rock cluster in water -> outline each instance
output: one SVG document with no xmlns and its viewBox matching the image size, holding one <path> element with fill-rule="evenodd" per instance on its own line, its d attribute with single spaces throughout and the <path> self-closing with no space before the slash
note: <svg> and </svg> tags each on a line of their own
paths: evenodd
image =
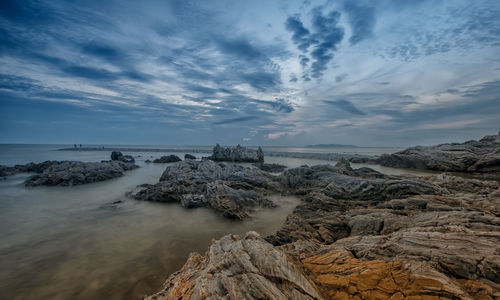
<svg viewBox="0 0 500 300">
<path fill-rule="evenodd" d="M 238 162 L 253 162 L 264 163 L 264 153 L 260 147 L 256 150 L 245 147 L 238 145 L 234 147 L 221 147 L 218 143 L 213 149 L 212 155 L 207 158 L 215 161 Z"/>
<path fill-rule="evenodd" d="M 213 242 L 205 255 L 191 254 L 183 268 L 169 277 L 162 290 L 148 299 L 199 299 L 203 298 L 262 299 L 498 299 L 500 295 L 500 190 L 498 182 L 460 177 L 444 174 L 420 178 L 385 175 L 368 168 L 353 169 L 346 160 L 342 160 L 336 165 L 305 166 L 289 169 L 277 176 L 271 176 L 256 168 L 234 169 L 215 164 L 179 165 L 165 172 L 161 179 L 169 183 L 155 185 L 161 192 L 150 191 L 164 199 L 176 195 L 190 195 L 195 190 L 206 191 L 213 180 L 228 181 L 263 194 L 267 191 L 287 192 L 300 196 L 303 201 L 287 218 L 281 230 L 269 237 L 261 237 L 252 231 L 243 237 L 229 235 Z M 175 201 L 182 202 L 183 196 Z"/>
<path fill-rule="evenodd" d="M 378 159 L 378 163 L 384 166 L 394 167 L 424 169 L 457 172 L 499 173 L 500 173 L 500 135 L 494 135 L 485 137 L 477 141 L 473 140 L 463 143 L 451 143 L 425 147 L 423 146 L 412 147 L 393 154 L 384 154 Z"/>
<path fill-rule="evenodd" d="M 266 195 L 281 191 L 278 177 L 269 174 L 256 168 L 243 166 L 235 164 L 218 163 L 211 160 L 196 161 L 188 159 L 168 166 L 157 183 L 153 185 L 142 185 L 140 189 L 131 194 L 137 200 L 164 202 L 176 202 L 187 208 L 202 207 L 209 207 L 219 212 L 225 217 L 237 219 L 243 219 L 248 217 L 248 212 L 257 207 L 273 207 L 274 203 L 267 199 Z"/>
<path fill-rule="evenodd" d="M 38 186 L 42 185 L 51 186 L 69 186 L 97 182 L 123 176 L 125 171 L 134 169 L 139 167 L 129 160 L 134 160 L 131 156 L 113 152 L 111 156 L 112 161 L 92 162 L 66 161 L 47 161 L 40 163 L 30 163 L 23 165 L 16 165 L 12 167 L 4 166 L 0 166 L 0 177 L 9 176 L 18 173 L 39 173 L 26 179 L 25 185 L 30 186 Z"/>
<path fill-rule="evenodd" d="M 54 161 L 39 174 L 31 176 L 25 181 L 25 185 L 30 186 L 38 186 L 42 185 L 51 186 L 71 186 L 97 182 L 123 176 L 125 171 L 131 170 L 137 168 L 138 166 L 132 163 L 127 163 L 120 161 L 86 162 L 70 161 Z"/>
</svg>

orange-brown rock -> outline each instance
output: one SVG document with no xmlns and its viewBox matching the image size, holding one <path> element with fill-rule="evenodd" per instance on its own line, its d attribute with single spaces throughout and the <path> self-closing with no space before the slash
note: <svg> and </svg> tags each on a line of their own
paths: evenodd
<svg viewBox="0 0 500 300">
<path fill-rule="evenodd" d="M 325 295 L 330 299 L 458 299 L 492 299 L 491 289 L 479 282 L 469 280 L 458 282 L 452 282 L 447 278 L 432 272 L 425 274 L 421 274 L 416 270 L 410 270 L 400 261 L 387 262 L 382 260 L 361 260 L 354 257 L 352 253 L 344 249 L 338 248 L 325 253 L 301 259 L 304 267 L 311 272 L 313 279 Z"/>
</svg>

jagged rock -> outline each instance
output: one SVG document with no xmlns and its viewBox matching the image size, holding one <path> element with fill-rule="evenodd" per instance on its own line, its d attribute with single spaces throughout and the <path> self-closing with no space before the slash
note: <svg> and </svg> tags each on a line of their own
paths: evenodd
<svg viewBox="0 0 500 300">
<path fill-rule="evenodd" d="M 120 161 L 88 162 L 67 161 L 54 161 L 50 162 L 45 162 L 35 167 L 39 172 L 42 165 L 44 167 L 40 174 L 32 176 L 25 181 L 26 186 L 33 186 L 46 185 L 50 186 L 59 185 L 66 186 L 90 183 L 107 180 L 113 178 L 122 176 L 125 171 L 137 168 L 138 166 L 132 163 L 127 163 Z M 32 165 L 26 169 L 31 169 Z"/>
<path fill-rule="evenodd" d="M 184 159 L 195 159 L 197 158 L 193 155 L 189 154 L 185 154 Z"/>
<path fill-rule="evenodd" d="M 495 173 L 500 171 L 500 135 L 494 136 L 487 136 L 478 141 L 470 141 L 463 143 L 458 143 L 444 144 L 426 147 L 422 146 L 412 147 L 402 151 L 391 154 L 384 154 L 378 159 L 378 163 L 384 166 L 433 170 L 457 172 L 487 172 Z"/>
<path fill-rule="evenodd" d="M 235 147 L 221 147 L 218 143 L 213 149 L 212 155 L 208 158 L 215 161 L 240 162 L 264 162 L 264 153 L 260 147 L 256 150 L 251 149 L 238 145 Z"/>
<path fill-rule="evenodd" d="M 111 160 L 114 161 L 121 161 L 127 163 L 135 163 L 135 159 L 130 155 L 124 155 L 119 151 L 112 151 L 111 156 Z"/>
<path fill-rule="evenodd" d="M 155 159 L 154 158 L 153 163 L 169 163 L 183 161 L 178 156 L 174 155 L 170 155 L 166 156 L 163 156 L 157 159 Z"/>
<path fill-rule="evenodd" d="M 160 178 L 159 182 L 154 185 L 147 185 L 131 195 L 136 199 L 140 200 L 166 202 L 176 202 L 187 208 L 204 206 L 213 208 L 224 216 L 231 218 L 245 219 L 254 207 L 271 207 L 275 205 L 265 197 L 266 194 L 279 192 L 281 188 L 279 182 L 279 178 L 257 169 L 234 164 L 217 163 L 210 160 L 197 161 L 188 159 L 168 166 Z"/>
<path fill-rule="evenodd" d="M 190 255 L 189 259 L 181 270 L 171 275 L 160 292 L 145 299 L 296 299 L 322 299 L 315 286 L 291 260 L 281 251 L 265 241 L 256 232 L 250 232 L 242 239 L 234 235 L 228 235 L 213 243 L 204 256 L 195 253 Z"/>
</svg>

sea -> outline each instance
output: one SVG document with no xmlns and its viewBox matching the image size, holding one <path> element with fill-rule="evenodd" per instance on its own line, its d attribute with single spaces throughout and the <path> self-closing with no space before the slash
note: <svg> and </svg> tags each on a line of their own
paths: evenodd
<svg viewBox="0 0 500 300">
<path fill-rule="evenodd" d="M 187 153 L 200 157 L 206 156 L 211 147 L 203 146 L 112 145 L 84 145 L 84 147 L 126 148 L 131 150 L 123 153 L 133 155 L 140 168 L 128 172 L 122 177 L 96 183 L 69 187 L 25 187 L 23 183 L 31 174 L 19 174 L 0 180 L 0 299 L 140 299 L 159 290 L 169 275 L 181 268 L 191 252 L 205 253 L 212 240 L 228 234 L 244 235 L 248 231 L 258 231 L 263 237 L 276 232 L 300 200 L 293 196 L 272 196 L 278 207 L 273 209 L 261 209 L 244 221 L 231 221 L 206 208 L 185 209 L 176 204 L 144 202 L 128 198 L 125 194 L 141 184 L 157 182 L 168 164 L 145 163 L 145 160 L 171 154 L 183 157 Z M 0 144 L 0 165 L 12 165 L 51 160 L 70 160 L 92 162 L 110 159 L 110 151 L 58 151 L 75 145 L 16 145 Z M 263 151 L 314 153 L 331 153 L 373 155 L 396 152 L 399 148 L 327 147 L 263 147 Z M 291 168 L 303 165 L 333 164 L 337 161 L 272 156 L 265 158 L 266 163 L 279 163 Z M 370 167 L 385 174 L 426 175 L 430 172 L 381 167 L 377 165 L 352 164 L 353 167 Z"/>
</svg>

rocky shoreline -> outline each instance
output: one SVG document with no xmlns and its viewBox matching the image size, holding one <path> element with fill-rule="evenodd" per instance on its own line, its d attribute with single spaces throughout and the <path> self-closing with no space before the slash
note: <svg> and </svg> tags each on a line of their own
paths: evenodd
<svg viewBox="0 0 500 300">
<path fill-rule="evenodd" d="M 302 201 L 287 218 L 282 228 L 271 236 L 263 237 L 252 231 L 242 237 L 229 235 L 213 242 L 205 255 L 193 253 L 182 268 L 169 277 L 160 291 L 147 299 L 199 299 L 203 298 L 260 299 L 500 299 L 500 189 L 498 181 L 460 177 L 445 173 L 426 177 L 388 176 L 368 168 L 353 169 L 346 160 L 342 159 L 335 165 L 304 166 L 289 169 L 276 176 L 258 169 L 208 161 L 198 162 L 180 162 L 168 167 L 158 184 L 146 188 L 134 196 L 142 200 L 160 200 L 175 201 L 186 207 L 195 199 L 195 203 L 211 207 L 226 216 L 241 219 L 248 216 L 244 193 L 252 191 L 262 198 L 271 193 L 289 193 L 301 197 Z M 254 204 L 267 206 L 266 202 L 250 201 Z"/>
<path fill-rule="evenodd" d="M 0 166 L 0 177 L 10 176 L 19 173 L 39 173 L 26 179 L 24 183 L 27 186 L 71 186 L 97 182 L 123 176 L 124 172 L 140 167 L 134 163 L 134 158 L 128 155 L 124 155 L 120 152 L 112 152 L 110 161 L 92 162 L 68 161 L 47 161 L 40 163 L 30 163 L 23 165 L 16 165 L 11 167 L 7 166 Z"/>
</svg>

